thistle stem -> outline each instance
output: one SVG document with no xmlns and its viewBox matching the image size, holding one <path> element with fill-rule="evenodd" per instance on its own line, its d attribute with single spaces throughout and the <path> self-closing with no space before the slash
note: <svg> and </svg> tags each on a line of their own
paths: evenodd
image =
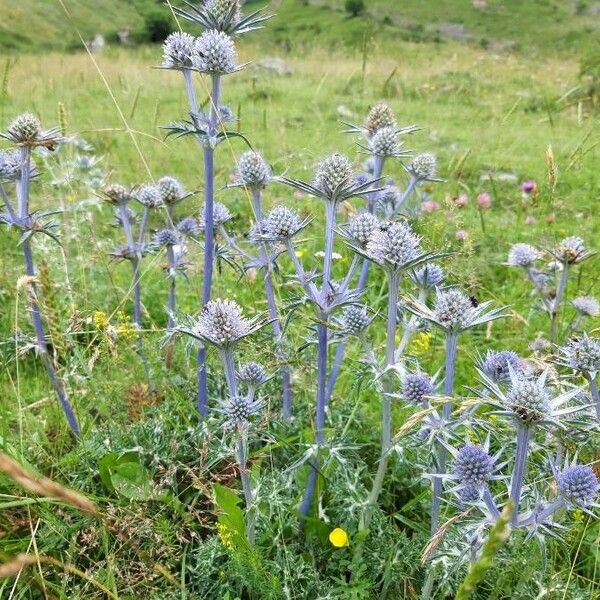
<svg viewBox="0 0 600 600">
<path fill-rule="evenodd" d="M 483 500 L 494 519 L 498 519 L 501 513 L 498 509 L 488 486 L 486 484 L 483 494 Z"/>
<path fill-rule="evenodd" d="M 514 503 L 514 510 L 512 519 L 512 523 L 516 524 L 519 514 L 519 510 L 525 473 L 527 463 L 529 444 L 532 436 L 532 432 L 530 428 L 519 425 L 517 429 L 517 444 L 515 462 L 511 483 L 509 499 Z"/>
<path fill-rule="evenodd" d="M 317 399 L 315 433 L 317 451 L 325 441 L 324 432 L 326 403 L 325 394 L 327 359 L 328 332 L 326 321 L 328 316 L 322 313 L 319 318 L 326 323 L 318 324 L 317 331 L 318 338 L 317 341 L 318 350 L 317 363 Z M 319 466 L 318 456 L 316 454 L 311 460 L 311 469 L 309 473 L 307 484 L 302 502 L 300 507 L 301 523 L 309 512 L 315 490 Z"/>
<path fill-rule="evenodd" d="M 567 262 L 563 263 L 563 269 L 559 281 L 555 298 L 552 305 L 551 326 L 551 342 L 556 344 L 558 336 L 558 315 L 561 303 L 562 303 L 567 286 L 569 271 L 569 266 Z"/>
<path fill-rule="evenodd" d="M 240 472 L 240 476 L 246 504 L 246 530 L 248 543 L 252 545 L 255 543 L 255 520 L 253 506 L 254 500 L 254 496 L 251 485 L 247 464 L 248 449 L 247 432 L 243 429 L 239 435 L 236 452 Z"/>
<path fill-rule="evenodd" d="M 168 271 L 169 287 L 167 308 L 168 312 L 168 322 L 167 327 L 170 331 L 174 326 L 174 316 L 176 308 L 176 280 L 175 255 L 173 246 L 167 245 L 167 251 Z"/>
<path fill-rule="evenodd" d="M 297 256 L 294 248 L 290 240 L 287 240 L 286 245 L 286 249 L 295 269 L 298 278 L 310 299 L 316 303 L 318 296 L 318 292 L 313 282 L 308 281 L 306 274 L 302 265 Z"/>
<path fill-rule="evenodd" d="M 282 347 L 282 328 L 275 297 L 272 275 L 271 263 L 268 257 L 268 250 L 264 242 L 259 245 L 260 258 L 264 269 L 263 283 L 274 335 L 278 352 L 278 356 L 282 363 L 279 368 L 282 379 L 283 396 L 282 403 L 282 413 L 284 420 L 290 420 L 292 416 L 292 401 L 291 378 L 290 368 L 285 362 L 285 357 Z M 262 220 L 262 215 L 261 194 L 259 189 L 253 189 L 253 201 L 255 214 L 258 221 Z"/>
<path fill-rule="evenodd" d="M 404 329 L 400 343 L 399 343 L 395 353 L 395 359 L 397 363 L 403 357 L 411 338 L 419 326 L 419 320 L 416 316 L 412 315 Z M 427 290 L 420 287 L 418 297 L 418 302 L 422 304 L 425 302 L 427 295 Z"/>
<path fill-rule="evenodd" d="M 235 398 L 238 394 L 237 377 L 235 371 L 235 365 L 234 356 L 232 348 L 227 347 L 220 350 L 220 355 L 230 396 Z"/>
<path fill-rule="evenodd" d="M 391 396 L 393 383 L 393 376 L 390 367 L 394 364 L 396 343 L 395 338 L 397 322 L 399 287 L 400 277 L 399 273 L 391 271 L 388 275 L 388 301 L 386 347 L 386 361 L 385 365 L 388 370 L 384 384 L 384 394 L 382 400 L 382 417 L 381 450 L 378 468 L 363 519 L 361 529 L 368 528 L 372 514 L 372 507 L 376 505 L 381 492 L 389 458 L 391 447 L 392 411 L 392 400 Z"/>
<path fill-rule="evenodd" d="M 458 340 L 458 334 L 455 332 L 448 332 L 446 336 L 445 380 L 444 383 L 444 396 L 451 397 L 454 391 L 454 382 Z M 442 477 L 433 477 L 433 484 L 432 505 L 431 512 L 431 534 L 434 535 L 438 531 L 441 509 L 441 500 L 443 488 Z M 447 451 L 443 444 L 437 443 L 437 465 L 438 473 L 444 474 L 446 469 Z M 450 400 L 444 404 L 443 411 L 444 422 L 450 418 L 452 410 L 452 401 Z"/>
<path fill-rule="evenodd" d="M 208 141 L 203 147 L 205 184 L 204 189 L 204 200 L 205 222 L 204 237 L 205 241 L 204 248 L 204 264 L 202 294 L 202 302 L 200 306 L 204 307 L 210 299 L 212 288 L 212 278 L 214 263 L 214 158 L 214 142 L 217 131 L 217 122 L 221 89 L 221 79 L 219 75 L 212 75 L 211 79 L 212 85 L 210 101 L 210 109 L 208 121 Z M 206 348 L 200 347 L 197 357 L 198 369 L 198 408 L 201 415 L 205 416 L 208 412 L 208 401 L 206 359 Z"/>
<path fill-rule="evenodd" d="M 32 293 L 30 303 L 32 318 L 38 349 L 55 393 L 65 415 L 69 428 L 75 437 L 79 437 L 81 432 L 78 421 L 64 386 L 58 374 L 48 351 L 40 310 L 37 298 L 36 285 L 32 283 Z M 25 146 L 21 150 L 21 169 L 20 178 L 17 184 L 17 195 L 19 216 L 23 221 L 28 217 L 29 213 L 30 149 Z M 23 252 L 27 275 L 32 278 L 36 278 L 36 274 L 30 241 L 28 237 L 22 243 Z"/>
<path fill-rule="evenodd" d="M 600 423 L 600 394 L 596 377 L 592 374 L 588 375 L 590 390 L 590 394 L 595 407 L 596 414 L 598 422 Z"/>
<path fill-rule="evenodd" d="M 140 226 L 139 233 L 138 243 L 141 249 L 144 242 L 144 238 L 148 222 L 150 209 L 146 206 L 144 209 L 142 219 Z"/>
<path fill-rule="evenodd" d="M 336 203 L 331 201 L 327 201 L 325 209 L 326 225 L 326 238 L 322 288 L 323 299 L 328 294 L 331 281 L 331 273 L 334 235 L 335 219 L 337 207 Z"/>
</svg>

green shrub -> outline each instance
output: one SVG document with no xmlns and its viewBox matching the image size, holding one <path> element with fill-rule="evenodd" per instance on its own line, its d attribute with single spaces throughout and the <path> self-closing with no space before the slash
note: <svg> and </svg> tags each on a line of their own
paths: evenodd
<svg viewBox="0 0 600 600">
<path fill-rule="evenodd" d="M 364 12 L 365 8 L 364 0 L 346 0 L 345 5 L 345 9 L 351 16 L 355 17 Z"/>
</svg>

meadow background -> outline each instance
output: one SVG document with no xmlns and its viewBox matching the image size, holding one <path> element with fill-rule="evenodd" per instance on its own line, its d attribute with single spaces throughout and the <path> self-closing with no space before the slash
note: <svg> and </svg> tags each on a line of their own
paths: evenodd
<svg viewBox="0 0 600 600">
<path fill-rule="evenodd" d="M 343 135 L 341 121 L 361 122 L 371 104 L 383 98 L 393 107 L 400 123 L 424 127 L 408 144 L 417 152 L 435 151 L 444 183 L 432 185 L 429 193 L 441 208 L 420 218 L 417 227 L 429 246 L 453 251 L 446 271 L 474 297 L 511 306 L 511 317 L 468 335 L 459 359 L 459 384 L 469 384 L 478 350 L 511 348 L 527 355 L 529 345 L 546 326 L 544 315 L 532 313 L 530 291 L 520 275 L 503 264 L 511 243 L 528 242 L 549 248 L 565 235 L 580 235 L 592 247 L 600 248 L 600 49 L 600 4 L 590 2 L 496 0 L 439 2 L 367 0 L 364 14 L 350 18 L 342 0 L 284 0 L 270 4 L 275 16 L 263 30 L 245 37 L 238 51 L 248 68 L 226 79 L 224 100 L 240 118 L 237 126 L 278 171 L 308 180 L 318 159 L 339 150 L 362 162 L 351 136 Z M 4 479 L 0 480 L 0 553 L 6 558 L 34 546 L 39 555 L 56 553 L 121 598 L 268 598 L 273 597 L 314 598 L 417 597 L 420 551 L 426 541 L 427 488 L 405 462 L 390 477 L 385 503 L 394 524 L 371 550 L 374 563 L 352 584 L 339 575 L 349 567 L 315 532 L 310 559 L 290 532 L 295 498 L 280 510 L 281 541 L 274 536 L 270 556 L 227 556 L 214 533 L 214 510 L 206 494 L 210 481 L 235 484 L 235 474 L 227 460 L 214 460 L 214 442 L 195 439 L 193 360 L 178 346 L 171 371 L 165 369 L 160 343 L 166 322 L 163 256 L 151 256 L 144 265 L 145 344 L 159 381 L 159 397 L 150 397 L 127 331 L 130 267 L 108 261 L 116 236 L 107 207 L 76 182 L 58 186 L 47 173 L 34 185 L 33 208 L 62 207 L 62 249 L 47 240 L 36 240 L 35 251 L 47 263 L 49 312 L 73 360 L 65 367 L 86 434 L 80 447 L 69 438 L 42 367 L 29 352 L 16 357 L 15 340 L 29 331 L 20 253 L 14 233 L 2 231 L 0 278 L 0 439 L 3 449 L 33 469 L 87 493 L 107 508 L 108 522 L 97 523 L 51 501 L 33 501 Z M 38 114 L 46 127 L 57 125 L 91 143 L 108 179 L 136 185 L 171 173 L 193 190 L 202 190 L 201 159 L 192 139 L 166 139 L 161 126 L 185 117 L 188 111 L 179 74 L 159 70 L 161 35 L 178 27 L 167 6 L 150 0 L 0 0 L 0 125 L 25 110 Z M 536 545 L 518 548 L 488 579 L 480 598 L 598 598 L 598 524 L 582 516 L 561 547 L 551 545 L 545 558 Z M 307 428 L 301 433 L 274 428 L 256 460 L 290 462 L 294 445 L 310 438 L 314 378 L 312 349 L 302 347 L 306 328 L 293 324 L 298 418 Z M 330 427 L 358 425 L 367 458 L 376 456 L 378 406 L 352 355 L 332 399 L 337 415 Z M 83 577 L 43 566 L 0 582 L 0 598 L 101 598 L 104 593 Z M 213 295 L 234 298 L 254 314 L 265 309 L 260 279 L 241 278 L 223 262 Z M 107 487 L 102 465 L 128 451 L 137 456 L 134 491 Z M 216 197 L 235 213 L 233 229 L 241 234 L 249 228 L 250 202 L 242 191 L 221 190 Z M 189 282 L 179 282 L 181 309 L 195 312 L 200 284 L 200 253 L 192 249 Z M 585 262 L 570 283 L 569 295 L 600 294 L 598 261 Z M 222 188 L 229 180 L 243 143 L 232 140 L 218 149 L 217 182 Z M 283 187 L 270 186 L 265 195 L 268 204 L 284 200 L 307 214 L 318 209 L 314 200 L 297 199 Z M 432 373 L 443 364 L 443 339 L 433 336 L 421 360 Z M 270 73 L 255 63 L 266 57 L 280 57 L 290 69 L 284 76 Z M 306 235 L 306 257 L 320 249 L 319 218 Z M 375 276 L 367 298 L 374 307 L 382 305 L 383 280 Z M 96 54 L 81 47 L 100 32 L 108 46 Z M 196 214 L 201 203 L 199 194 L 178 207 L 178 214 Z M 481 191 L 492 194 L 491 209 L 479 212 L 474 200 Z M 535 179 L 539 192 L 526 202 L 519 183 Z M 131 47 L 116 44 L 117 31 L 131 30 Z M 99 321 L 106 318 L 119 334 L 113 341 Z M 331 496 L 344 494 L 342 482 L 331 482 Z M 399 565 L 384 546 L 402 548 Z M 459 209 L 454 199 L 467 193 L 469 205 Z M 285 279 L 278 290 L 283 303 L 289 294 Z M 300 573 L 295 555 L 311 566 Z M 267 560 L 285 565 L 281 574 Z M 390 174 L 403 178 L 399 164 Z"/>
</svg>

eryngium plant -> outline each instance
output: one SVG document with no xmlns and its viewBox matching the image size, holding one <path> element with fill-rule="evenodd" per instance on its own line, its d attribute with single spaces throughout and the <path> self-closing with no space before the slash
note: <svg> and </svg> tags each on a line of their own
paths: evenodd
<svg viewBox="0 0 600 600">
<path fill-rule="evenodd" d="M 230 109 L 221 105 L 222 85 L 223 76 L 236 72 L 242 67 L 237 64 L 235 44 L 232 37 L 259 28 L 270 17 L 259 10 L 245 17 L 241 10 L 241 3 L 233 0 L 210 0 L 199 7 L 187 2 L 185 9 L 174 8 L 176 14 L 202 27 L 205 31 L 197 38 L 184 33 L 175 32 L 168 37 L 163 48 L 163 68 L 182 72 L 190 111 L 190 121 L 174 124 L 168 128 L 173 135 L 193 135 L 202 149 L 204 166 L 204 260 L 201 308 L 211 299 L 215 250 L 214 154 L 216 146 L 228 137 L 244 137 L 236 132 L 227 132 L 223 127 L 224 123 L 235 119 Z M 197 401 L 199 412 L 205 417 L 208 412 L 206 365 L 206 350 L 202 345 L 198 351 L 198 392 Z M 211 84 L 207 113 L 199 107 L 192 77 L 194 72 L 209 76 Z"/>
<path fill-rule="evenodd" d="M 39 304 L 39 290 L 36 285 L 36 271 L 31 243 L 32 237 L 37 233 L 43 233 L 56 240 L 53 230 L 56 225 L 47 219 L 54 211 L 30 212 L 30 187 L 31 179 L 36 173 L 31 156 L 33 148 L 43 147 L 51 150 L 61 142 L 58 129 L 44 130 L 36 117 L 28 112 L 14 119 L 0 136 L 15 145 L 18 149 L 8 152 L 0 151 L 0 193 L 7 213 L 0 215 L 0 222 L 17 229 L 21 232 L 20 244 L 23 251 L 27 276 L 29 277 L 32 292 L 30 301 L 32 321 L 35 333 L 37 347 L 71 432 L 76 436 L 81 435 L 78 421 L 64 385 L 57 371 L 54 361 L 49 352 Z M 12 202 L 5 188 L 5 182 L 15 186 L 16 206 Z"/>
</svg>

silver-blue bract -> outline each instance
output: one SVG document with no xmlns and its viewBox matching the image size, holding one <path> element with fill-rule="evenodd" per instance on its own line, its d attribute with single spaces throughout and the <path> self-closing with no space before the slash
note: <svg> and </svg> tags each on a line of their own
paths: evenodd
<svg viewBox="0 0 600 600">
<path fill-rule="evenodd" d="M 192 63 L 194 68 L 198 71 L 203 73 L 218 74 L 227 74 L 233 72 L 237 69 L 235 45 L 232 38 L 220 31 L 214 30 L 210 30 L 204 32 L 197 40 L 192 57 Z"/>
<path fill-rule="evenodd" d="M 542 256 L 536 248 L 529 244 L 523 243 L 519 243 L 511 246 L 508 256 L 507 264 L 511 266 L 526 268 L 531 266 Z"/>
<path fill-rule="evenodd" d="M 266 162 L 260 153 L 250 150 L 242 154 L 238 162 L 236 184 L 255 189 L 259 189 L 263 188 L 268 184 L 272 177 L 272 171 L 270 167 Z"/>
<path fill-rule="evenodd" d="M 593 503 L 597 497 L 600 486 L 598 480 L 591 467 L 584 465 L 574 465 L 567 468 L 557 476 L 557 486 L 559 495 L 572 504 L 580 506 L 586 506 Z"/>
<path fill-rule="evenodd" d="M 163 58 L 162 67 L 169 69 L 179 70 L 192 68 L 192 57 L 196 44 L 196 38 L 188 33 L 182 32 L 174 32 L 167 37 L 163 45 Z"/>
<path fill-rule="evenodd" d="M 478 446 L 469 444 L 460 449 L 455 459 L 454 468 L 454 474 L 456 478 L 462 485 L 473 486 L 482 486 L 492 477 L 494 469 L 494 462 L 491 456 L 485 450 Z"/>
</svg>

